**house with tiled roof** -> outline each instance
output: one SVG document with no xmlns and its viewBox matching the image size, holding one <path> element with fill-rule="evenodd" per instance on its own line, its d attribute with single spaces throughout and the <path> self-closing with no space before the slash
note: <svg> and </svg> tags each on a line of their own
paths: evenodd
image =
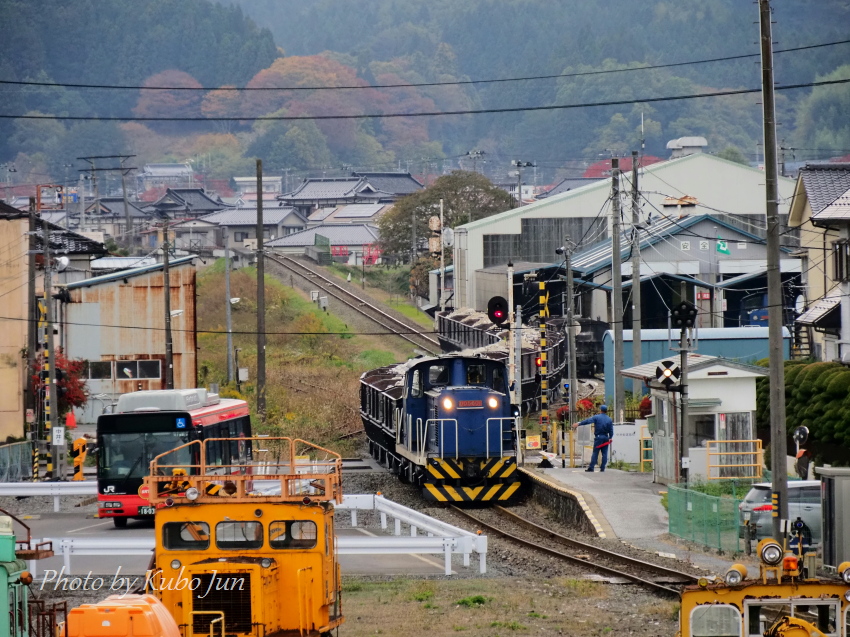
<svg viewBox="0 0 850 637">
<path fill-rule="evenodd" d="M 152 188 L 163 187 L 182 187 L 190 186 L 194 180 L 194 173 L 190 163 L 153 163 L 145 165 L 141 172 L 136 177 L 138 190 L 142 192 Z"/>
<path fill-rule="evenodd" d="M 320 209 L 333 208 L 354 204 L 390 204 L 402 197 L 423 188 L 422 184 L 416 180 L 408 173 L 353 173 L 351 177 L 339 178 L 308 178 L 291 193 L 283 194 L 279 198 L 282 203 L 295 207 L 307 218 Z"/>
<path fill-rule="evenodd" d="M 304 254 L 320 263 L 328 263 L 332 260 L 356 264 L 360 264 L 365 257 L 367 263 L 377 263 L 381 255 L 378 247 L 379 233 L 377 227 L 365 224 L 327 224 L 307 229 L 266 243 L 265 247 L 278 254 L 297 255 Z"/>
<path fill-rule="evenodd" d="M 176 246 L 193 252 L 210 250 L 216 247 L 223 247 L 224 233 L 228 233 L 230 246 L 252 248 L 257 238 L 257 209 L 255 205 L 222 210 L 196 219 L 189 219 L 173 225 Z M 274 206 L 263 209 L 264 240 L 268 241 L 300 231 L 307 227 L 307 221 L 295 208 L 278 206 L 276 201 Z"/>
<path fill-rule="evenodd" d="M 850 315 L 850 163 L 843 162 L 809 163 L 800 170 L 791 202 L 789 226 L 799 228 L 801 249 L 803 253 L 803 272 L 805 289 L 804 310 L 795 323 L 811 340 L 811 353 L 820 360 L 850 363 L 850 320 L 841 319 Z"/>
<path fill-rule="evenodd" d="M 205 193 L 204 188 L 168 188 L 165 194 L 157 200 L 143 209 L 157 218 L 183 219 L 199 217 L 228 208 L 218 197 L 214 199 Z"/>
</svg>

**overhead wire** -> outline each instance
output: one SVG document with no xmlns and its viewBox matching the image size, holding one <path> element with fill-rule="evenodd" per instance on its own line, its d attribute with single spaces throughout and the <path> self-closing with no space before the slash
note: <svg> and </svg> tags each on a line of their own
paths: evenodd
<svg viewBox="0 0 850 637">
<path fill-rule="evenodd" d="M 661 69 L 754 58 L 760 57 L 760 53 L 753 53 L 696 60 L 614 69 L 606 69 L 568 73 L 508 78 L 496 78 L 472 80 L 458 80 L 443 82 L 405 83 L 368 85 L 267 87 L 235 87 L 231 86 L 211 87 L 180 87 L 113 85 L 5 80 L 0 80 L 0 84 L 26 86 L 119 90 L 204 91 L 314 91 L 433 87 L 528 81 L 602 75 L 616 73 Z M 834 46 L 850 43 L 850 39 L 774 50 L 774 54 L 788 53 Z"/>
<path fill-rule="evenodd" d="M 196 122 L 293 121 L 352 120 L 449 116 L 454 115 L 466 115 L 555 111 L 608 106 L 620 106 L 640 104 L 658 103 L 761 93 L 761 87 L 747 89 L 731 89 L 702 93 L 634 99 L 610 100 L 598 102 L 480 109 L 465 109 L 449 111 L 431 111 L 407 113 L 396 112 L 392 113 L 341 114 L 325 115 L 276 115 L 254 116 L 249 115 L 204 117 L 192 116 L 149 117 L 129 116 L 90 116 L 10 114 L 0 114 L 0 119 L 16 119 L 70 121 L 168 122 L 189 121 Z M 850 83 L 850 78 L 845 79 L 823 80 L 774 87 L 776 91 L 839 85 Z"/>
</svg>

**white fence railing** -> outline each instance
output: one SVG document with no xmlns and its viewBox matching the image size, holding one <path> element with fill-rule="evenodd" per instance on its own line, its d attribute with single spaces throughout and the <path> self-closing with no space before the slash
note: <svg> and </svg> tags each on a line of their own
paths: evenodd
<svg viewBox="0 0 850 637">
<path fill-rule="evenodd" d="M 470 554 L 478 553 L 480 573 L 486 573 L 487 536 L 476 534 L 453 526 L 377 495 L 347 495 L 337 511 L 350 511 L 352 527 L 358 527 L 358 511 L 372 511 L 379 514 L 381 529 L 388 529 L 388 519 L 392 517 L 394 524 L 394 535 L 362 536 L 341 536 L 337 538 L 337 555 L 424 554 L 443 554 L 445 574 L 452 575 L 452 555 L 462 554 L 464 567 L 470 567 Z M 76 555 L 83 556 L 150 555 L 156 545 L 153 537 L 126 539 L 79 537 L 61 538 L 46 538 L 35 542 L 52 541 L 55 553 L 63 557 L 64 575 L 72 575 L 71 556 Z M 30 561 L 29 568 L 35 578 L 37 561 Z M 407 526 L 408 535 L 402 535 L 403 525 Z M 28 486 L 43 486 L 42 482 Z"/>
<path fill-rule="evenodd" d="M 54 512 L 60 512 L 60 497 L 65 496 L 77 496 L 84 495 L 93 496 L 97 495 L 97 482 L 93 481 L 44 482 L 12 482 L 0 483 L 0 496 L 26 497 L 37 496 L 50 496 L 54 498 Z"/>
</svg>

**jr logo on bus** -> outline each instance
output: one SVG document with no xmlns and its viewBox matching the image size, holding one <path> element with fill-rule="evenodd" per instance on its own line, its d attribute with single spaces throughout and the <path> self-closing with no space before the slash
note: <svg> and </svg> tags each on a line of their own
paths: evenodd
<svg viewBox="0 0 850 637">
<path fill-rule="evenodd" d="M 462 400 L 458 402 L 458 408 L 463 408 L 482 407 L 484 403 L 480 400 Z"/>
</svg>

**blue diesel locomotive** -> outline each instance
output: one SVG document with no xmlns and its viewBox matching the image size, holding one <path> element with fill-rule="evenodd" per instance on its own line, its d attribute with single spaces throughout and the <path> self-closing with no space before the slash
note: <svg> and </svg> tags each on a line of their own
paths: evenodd
<svg viewBox="0 0 850 637">
<path fill-rule="evenodd" d="M 361 377 L 361 415 L 372 456 L 402 479 L 421 488 L 424 499 L 446 502 L 510 502 L 519 496 L 521 481 L 517 468 L 516 407 L 510 404 L 507 367 L 501 362 L 487 357 L 445 356 L 413 359 L 408 362 L 367 371 Z"/>
</svg>

